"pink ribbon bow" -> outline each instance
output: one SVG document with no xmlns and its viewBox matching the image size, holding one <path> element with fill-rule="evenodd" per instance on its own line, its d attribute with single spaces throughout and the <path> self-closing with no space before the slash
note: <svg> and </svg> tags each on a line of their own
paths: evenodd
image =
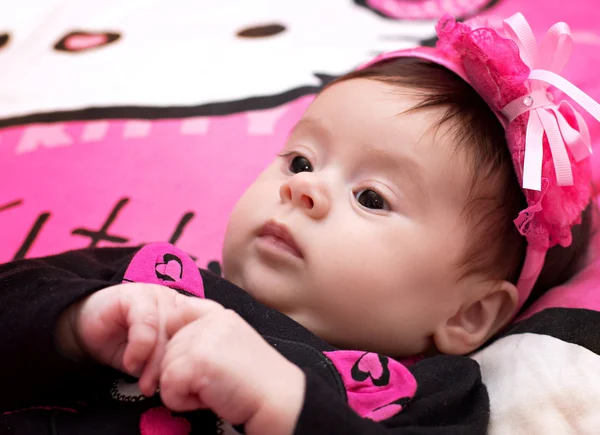
<svg viewBox="0 0 600 435">
<path fill-rule="evenodd" d="M 531 69 L 529 77 L 530 93 L 507 104 L 501 111 L 510 123 L 520 115 L 529 111 L 529 118 L 527 126 L 523 173 L 523 188 L 541 191 L 543 151 L 543 135 L 547 136 L 550 147 L 558 185 L 563 186 L 573 185 L 573 177 L 571 165 L 567 151 L 567 145 L 576 161 L 581 161 L 592 153 L 590 134 L 584 119 L 567 101 L 561 101 L 558 105 L 553 102 L 553 95 L 547 91 L 549 86 L 554 86 L 568 96 L 600 122 L 600 105 L 577 87 L 559 75 L 570 55 L 573 44 L 569 26 L 564 22 L 557 23 L 548 30 L 539 48 L 532 30 L 522 14 L 518 13 L 504 21 L 504 28 L 510 38 L 518 45 L 523 62 Z M 569 108 L 576 118 L 577 129 L 572 128 L 561 113 L 561 108 Z"/>
</svg>

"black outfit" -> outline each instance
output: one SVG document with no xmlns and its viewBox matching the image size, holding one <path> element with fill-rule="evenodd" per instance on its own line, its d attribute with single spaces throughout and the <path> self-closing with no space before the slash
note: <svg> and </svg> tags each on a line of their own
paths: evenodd
<svg viewBox="0 0 600 435">
<path fill-rule="evenodd" d="M 132 434 L 225 434 L 224 423 L 207 410 L 184 413 L 171 413 L 162 406 L 159 396 L 144 398 L 136 387 L 135 380 L 108 367 L 68 360 L 55 349 L 53 332 L 59 315 L 69 306 L 95 291 L 126 281 L 158 282 L 192 297 L 206 297 L 236 311 L 283 355 L 303 369 L 307 382 L 304 404 L 296 429 L 298 435 L 338 434 L 467 435 L 485 434 L 489 418 L 489 402 L 478 364 L 467 357 L 440 356 L 424 359 L 408 366 L 382 355 L 334 348 L 288 317 L 259 303 L 242 290 L 211 272 L 197 269 L 187 255 L 171 245 L 160 243 L 137 248 L 99 248 L 74 251 L 46 258 L 17 261 L 0 266 L 0 434 L 98 434 L 109 435 Z"/>
</svg>

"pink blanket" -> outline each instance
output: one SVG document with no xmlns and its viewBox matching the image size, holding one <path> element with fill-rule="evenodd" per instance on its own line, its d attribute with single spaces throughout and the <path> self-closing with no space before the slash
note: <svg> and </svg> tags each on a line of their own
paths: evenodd
<svg viewBox="0 0 600 435">
<path fill-rule="evenodd" d="M 581 0 L 572 4 L 556 0 L 337 0 L 200 2 L 192 0 L 74 2 L 67 0 L 23 0 L 0 3 L 0 227 L 0 262 L 85 247 L 136 244 L 153 241 L 170 241 L 195 257 L 200 267 L 219 268 L 220 248 L 229 212 L 244 189 L 281 147 L 288 132 L 323 83 L 350 70 L 379 52 L 433 42 L 433 23 L 445 10 L 463 18 L 479 13 L 495 20 L 521 10 L 539 34 L 559 19 L 570 23 L 576 47 L 564 75 L 599 101 L 600 89 L 596 71 L 600 70 L 600 11 L 595 0 Z M 532 380 L 539 363 L 528 360 L 531 348 L 546 348 L 537 342 L 522 346 L 533 334 L 523 333 L 516 344 L 502 339 L 476 357 L 484 368 L 490 352 L 501 369 L 488 371 L 492 376 L 515 379 L 513 384 L 505 379 L 491 394 L 494 407 L 492 433 L 558 433 L 559 424 L 526 432 L 509 432 L 525 426 L 506 417 L 525 405 L 508 406 L 502 402 L 506 388 L 517 388 Z M 528 316 L 550 307 L 583 308 L 599 311 L 600 264 L 594 251 L 588 268 L 569 284 L 551 292 L 531 310 Z M 518 356 L 528 366 L 518 377 L 504 371 Z M 563 421 L 590 424 L 600 422 L 584 412 L 586 418 L 567 413 Z M 589 362 L 584 363 L 579 381 L 597 375 Z M 537 407 L 538 411 L 548 402 L 550 416 L 556 413 L 546 391 Z M 596 351 L 585 348 L 584 356 L 599 366 Z M 600 126 L 590 121 L 592 136 L 600 139 Z M 576 346 L 548 335 L 542 337 L 563 345 Z M 600 393 L 600 383 L 594 380 L 591 390 Z M 560 360 L 555 347 L 547 351 Z"/>
</svg>

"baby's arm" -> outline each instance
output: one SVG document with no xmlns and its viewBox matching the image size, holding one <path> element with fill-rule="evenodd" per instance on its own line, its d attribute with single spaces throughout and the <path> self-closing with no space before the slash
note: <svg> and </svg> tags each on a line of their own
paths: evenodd
<svg viewBox="0 0 600 435">
<path fill-rule="evenodd" d="M 51 257 L 20 261 L 0 266 L 0 322 L 7 325 L 0 337 L 0 348 L 4 351 L 0 365 L 0 383 L 3 387 L 0 409 L 13 408 L 50 390 L 55 391 L 58 385 L 64 393 L 71 386 L 78 386 L 87 374 L 99 374 L 102 364 L 140 378 L 140 390 L 149 397 L 155 394 L 161 361 L 167 341 L 178 329 L 220 306 L 214 302 L 183 295 L 168 287 L 154 283 L 122 283 L 124 271 L 136 250 L 117 248 L 74 251 Z"/>
<path fill-rule="evenodd" d="M 70 306 L 60 317 L 56 327 L 58 348 L 69 356 L 84 359 L 90 359 L 100 364 L 106 365 L 139 378 L 139 389 L 148 397 L 155 395 L 160 374 L 160 366 L 168 340 L 182 327 L 195 320 L 222 307 L 214 302 L 181 294 L 166 286 L 148 283 L 126 283 L 107 287 Z"/>
<path fill-rule="evenodd" d="M 122 265 L 127 263 L 137 248 L 118 248 L 75 251 L 41 259 L 22 260 L 0 265 L 0 383 L 2 390 L 0 397 L 0 410 L 9 409 L 22 405 L 34 400 L 42 394 L 60 387 L 66 389 L 70 386 L 65 380 L 73 381 L 72 385 L 91 373 L 97 373 L 99 368 L 97 364 L 78 363 L 57 350 L 55 343 L 55 326 L 60 315 L 70 306 L 98 290 L 120 282 L 119 273 Z"/>
<path fill-rule="evenodd" d="M 442 355 L 426 359 L 409 368 L 417 382 L 418 387 L 415 397 L 402 403 L 403 410 L 377 422 L 361 417 L 349 407 L 345 399 L 336 391 L 324 382 L 322 376 L 311 370 L 305 370 L 306 378 L 306 392 L 302 411 L 298 420 L 295 435 L 315 435 L 337 433 L 348 435 L 374 435 L 378 434 L 419 435 L 486 435 L 489 419 L 489 400 L 486 388 L 482 383 L 478 363 L 466 357 Z M 381 415 L 386 411 L 383 406 L 379 411 Z M 364 393 L 369 393 L 368 387 Z"/>
</svg>

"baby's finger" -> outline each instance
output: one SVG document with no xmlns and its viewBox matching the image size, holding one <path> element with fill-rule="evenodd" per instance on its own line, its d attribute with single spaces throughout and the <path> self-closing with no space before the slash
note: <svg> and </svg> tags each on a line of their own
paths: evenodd
<svg viewBox="0 0 600 435">
<path fill-rule="evenodd" d="M 140 390 L 146 397 L 150 397 L 154 395 L 158 387 L 161 363 L 165 353 L 165 349 L 167 341 L 164 331 L 159 331 L 159 333 L 153 350 L 144 367 L 138 383 Z"/>
<path fill-rule="evenodd" d="M 140 378 L 139 383 L 140 390 L 147 396 L 154 395 L 158 386 L 161 368 L 161 363 L 165 354 L 165 348 L 170 337 L 169 332 L 174 335 L 179 329 L 209 312 L 216 310 L 219 305 L 211 301 L 207 302 L 200 299 L 185 296 L 169 289 L 166 293 L 162 293 L 157 299 L 157 309 L 160 325 L 153 349 L 150 355 L 147 359 Z"/>
<path fill-rule="evenodd" d="M 218 310 L 224 310 L 223 306 L 214 301 L 187 296 L 176 293 L 172 302 L 170 315 L 167 318 L 165 327 L 167 336 L 169 338 L 173 337 L 178 331 L 187 325 L 204 317 Z"/>
<path fill-rule="evenodd" d="M 162 401 L 166 407 L 174 411 L 180 412 L 197 410 L 206 408 L 199 395 L 196 390 L 202 386 L 205 381 L 201 373 L 195 372 L 187 359 L 184 357 L 173 360 L 163 371 L 160 378 L 160 393 Z"/>
<path fill-rule="evenodd" d="M 141 296 L 136 292 L 125 294 L 121 300 L 121 311 L 128 327 L 127 345 L 123 358 L 123 366 L 128 373 L 134 376 L 139 376 L 147 362 L 154 349 L 159 336 L 160 322 L 156 298 L 149 292 L 141 297 L 134 298 L 133 295 Z"/>
</svg>

